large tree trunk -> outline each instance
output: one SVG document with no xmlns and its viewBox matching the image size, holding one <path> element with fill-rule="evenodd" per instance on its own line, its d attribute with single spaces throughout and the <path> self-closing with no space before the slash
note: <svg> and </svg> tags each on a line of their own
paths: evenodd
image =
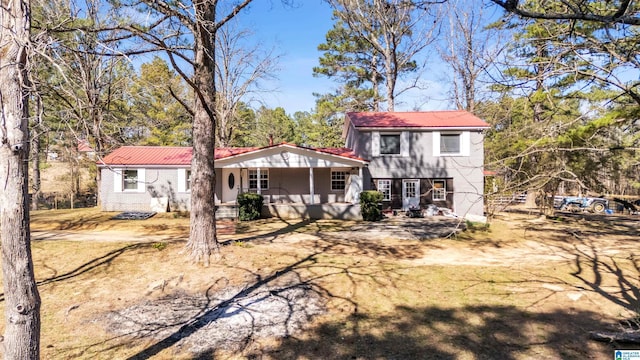
<svg viewBox="0 0 640 360">
<path fill-rule="evenodd" d="M 4 354 L 5 359 L 39 359 L 40 317 L 40 299 L 35 281 L 30 246 L 29 210 L 27 198 L 28 190 L 28 118 L 27 97 L 24 87 L 27 77 L 27 51 L 29 42 L 30 10 L 28 0 L 2 0 L 0 39 L 0 100 L 2 108 L 2 117 L 0 121 L 0 183 L 2 187 L 0 194 L 0 236 L 2 243 L 2 263 L 5 304 L 5 317 Z"/>
<path fill-rule="evenodd" d="M 198 92 L 194 108 L 193 135 L 193 154 L 191 168 L 191 200 L 190 223 L 190 235 L 187 248 L 193 260 L 208 265 L 212 249 L 217 253 L 219 252 L 216 232 L 215 213 L 215 179 L 214 158 L 215 136 L 215 91 L 214 75 L 215 65 L 214 56 L 215 32 L 210 24 L 215 18 L 215 5 L 209 1 L 205 1 L 196 7 L 196 12 L 201 21 L 196 25 L 198 30 L 195 39 L 195 59 L 194 82 Z"/>
</svg>

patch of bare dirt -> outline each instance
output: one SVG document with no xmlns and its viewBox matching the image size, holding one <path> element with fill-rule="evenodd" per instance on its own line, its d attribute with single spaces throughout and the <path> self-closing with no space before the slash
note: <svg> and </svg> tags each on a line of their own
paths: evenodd
<svg viewBox="0 0 640 360">
<path fill-rule="evenodd" d="M 197 296 L 179 292 L 154 300 L 149 300 L 124 309 L 110 312 L 105 316 L 108 331 L 120 335 L 139 338 L 154 339 L 156 343 L 138 354 L 141 358 L 148 358 L 171 344 L 173 351 L 189 352 L 195 354 L 206 353 L 214 350 L 241 351 L 249 346 L 252 342 L 270 338 L 284 338 L 299 333 L 313 317 L 325 312 L 324 299 L 309 285 L 294 282 L 287 286 L 272 287 L 264 285 L 244 289 L 230 288 L 203 296 Z"/>
</svg>

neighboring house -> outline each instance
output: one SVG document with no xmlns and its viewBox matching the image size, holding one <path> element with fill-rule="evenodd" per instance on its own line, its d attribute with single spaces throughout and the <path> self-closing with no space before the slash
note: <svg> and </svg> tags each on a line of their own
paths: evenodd
<svg viewBox="0 0 640 360">
<path fill-rule="evenodd" d="M 460 216 L 471 218 L 481 217 L 484 211 L 483 194 L 483 166 L 484 162 L 483 131 L 490 126 L 481 119 L 466 111 L 432 111 L 434 112 L 354 113 L 347 113 L 344 132 L 347 147 L 353 149 L 356 155 L 371 160 L 364 174 L 364 189 L 378 189 L 384 196 L 384 209 L 406 209 L 430 204 L 451 209 Z"/>
<path fill-rule="evenodd" d="M 88 141 L 84 139 L 80 139 L 77 146 L 77 150 L 81 157 L 84 155 L 85 156 L 89 159 L 91 160 L 95 160 L 95 152 L 93 148 L 90 145 Z"/>
<path fill-rule="evenodd" d="M 215 150 L 216 184 L 214 199 L 220 207 L 234 203 L 239 192 L 255 192 L 265 197 L 265 212 L 275 216 L 355 218 L 359 217 L 358 196 L 362 190 L 377 189 L 384 194 L 384 209 L 400 210 L 431 204 L 449 208 L 465 217 L 483 215 L 483 132 L 489 125 L 466 111 L 441 111 L 437 112 L 347 113 L 344 131 L 346 148 L 311 148 L 289 144 L 282 144 L 256 148 L 221 148 Z M 190 206 L 190 167 L 192 152 L 191 147 L 159 147 L 125 146 L 104 157 L 98 164 L 102 174 L 101 193 L 102 209 L 106 211 L 147 211 L 154 209 L 188 210 Z"/>
</svg>

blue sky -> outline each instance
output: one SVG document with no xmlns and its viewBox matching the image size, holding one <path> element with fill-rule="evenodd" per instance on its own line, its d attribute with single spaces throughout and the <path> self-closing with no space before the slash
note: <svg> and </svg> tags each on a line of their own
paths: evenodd
<svg viewBox="0 0 640 360">
<path fill-rule="evenodd" d="M 253 2 L 248 11 L 238 15 L 242 24 L 252 29 L 255 33 L 256 40 L 261 42 L 265 48 L 274 48 L 276 53 L 282 54 L 279 64 L 280 71 L 277 75 L 278 80 L 269 83 L 265 86 L 274 91 L 267 94 L 262 95 L 264 101 L 271 107 L 281 106 L 290 114 L 299 111 L 311 111 L 315 104 L 315 98 L 311 95 L 315 92 L 322 93 L 329 92 L 336 86 L 326 78 L 317 78 L 312 75 L 312 68 L 317 65 L 321 53 L 317 50 L 317 46 L 325 41 L 325 34 L 333 25 L 331 18 L 332 9 L 322 0 L 297 0 L 295 6 L 283 6 L 279 0 L 260 0 Z"/>
<path fill-rule="evenodd" d="M 296 0 L 294 6 L 283 6 L 279 0 L 258 0 L 237 17 L 243 26 L 248 27 L 255 31 L 256 40 L 262 43 L 267 49 L 274 48 L 276 53 L 282 54 L 279 65 L 281 71 L 277 74 L 278 80 L 265 85 L 273 92 L 262 95 L 263 101 L 270 107 L 282 106 L 289 114 L 299 111 L 311 111 L 315 105 L 314 93 L 329 93 L 336 89 L 336 84 L 328 79 L 321 77 L 313 77 L 312 68 L 317 65 L 321 54 L 316 47 L 325 41 L 325 35 L 333 26 L 331 7 L 322 0 Z M 444 71 L 438 58 L 432 63 L 431 68 L 424 79 L 428 90 L 416 91 L 402 98 L 404 102 L 396 106 L 396 110 L 410 110 L 417 108 L 424 110 L 444 109 L 449 106 L 443 99 L 441 84 L 445 81 L 442 77 Z"/>
</svg>

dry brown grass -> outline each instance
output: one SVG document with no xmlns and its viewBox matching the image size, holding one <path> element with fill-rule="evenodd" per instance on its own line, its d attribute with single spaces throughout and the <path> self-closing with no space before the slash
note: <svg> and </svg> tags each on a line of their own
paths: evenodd
<svg viewBox="0 0 640 360">
<path fill-rule="evenodd" d="M 222 235 L 222 257 L 207 269 L 187 262 L 182 253 L 189 219 L 165 213 L 145 221 L 116 221 L 95 210 L 34 212 L 32 229 L 75 231 L 83 241 L 41 240 L 33 242 L 34 262 L 42 300 L 42 358 L 47 359 L 178 359 L 203 358 L 326 359 L 407 359 L 452 358 L 557 359 L 611 358 L 612 349 L 623 347 L 588 341 L 588 331 L 606 328 L 637 311 L 639 298 L 637 257 L 638 220 L 608 217 L 601 221 L 572 218 L 550 220 L 517 214 L 506 215 L 492 223 L 489 231 L 467 232 L 455 238 L 424 241 L 378 236 L 376 230 L 350 231 L 362 224 L 355 222 L 263 220 L 239 225 L 236 234 Z M 302 287 L 322 297 L 326 313 L 313 317 L 303 330 L 282 338 L 250 336 L 238 350 L 208 349 L 194 355 L 184 343 L 210 325 L 204 316 L 194 314 L 198 332 L 173 331 L 173 337 L 123 335 L 109 327 L 109 313 L 186 296 L 204 296 L 224 292 L 245 297 L 261 291 L 260 284 L 276 292 L 285 287 Z M 129 231 L 145 241 L 123 242 L 93 240 L 92 233 Z M 160 235 L 172 235 L 170 242 Z"/>
</svg>

